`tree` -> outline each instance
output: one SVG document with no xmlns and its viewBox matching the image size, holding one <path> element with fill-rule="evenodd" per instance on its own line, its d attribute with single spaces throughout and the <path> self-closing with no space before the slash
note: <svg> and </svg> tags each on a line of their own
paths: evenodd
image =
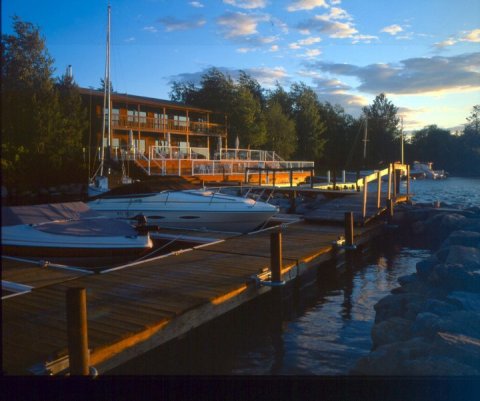
<svg viewBox="0 0 480 401">
<path fill-rule="evenodd" d="M 296 83 L 291 86 L 292 111 L 297 129 L 298 144 L 297 149 L 297 157 L 304 159 L 318 161 L 323 154 L 323 148 L 325 144 L 324 134 L 326 130 L 325 122 L 321 119 L 318 100 L 314 91 L 303 83 L 299 84 Z"/>
<path fill-rule="evenodd" d="M 367 163 L 370 166 L 374 166 L 380 163 L 391 162 L 399 159 L 399 151 L 396 150 L 395 142 L 400 136 L 400 132 L 397 127 L 400 120 L 397 116 L 398 108 L 393 105 L 382 92 L 374 100 L 372 105 L 363 109 L 364 113 L 368 120 L 368 124 Z"/>
<path fill-rule="evenodd" d="M 480 105 L 475 105 L 472 109 L 470 116 L 466 118 L 468 122 L 465 126 L 465 130 L 464 133 L 472 133 L 478 135 L 480 135 Z"/>
<path fill-rule="evenodd" d="M 267 139 L 266 144 L 267 148 L 274 151 L 284 159 L 288 159 L 295 153 L 297 140 L 295 122 L 286 114 L 284 112 L 279 102 L 275 98 L 268 100 L 267 108 L 265 112 Z"/>
<path fill-rule="evenodd" d="M 2 35 L 2 152 L 2 171 L 5 183 L 10 186 L 24 187 L 30 189 L 39 185 L 53 185 L 55 181 L 70 180 L 72 174 L 66 175 L 65 163 L 69 158 L 65 156 L 76 152 L 81 156 L 81 126 L 77 123 L 82 117 L 79 107 L 70 108 L 66 98 L 53 79 L 53 61 L 46 48 L 45 39 L 40 36 L 39 28 L 31 23 L 22 21 L 16 15 L 13 20 L 14 35 Z M 73 87 L 68 90 L 72 92 L 77 89 Z"/>
</svg>

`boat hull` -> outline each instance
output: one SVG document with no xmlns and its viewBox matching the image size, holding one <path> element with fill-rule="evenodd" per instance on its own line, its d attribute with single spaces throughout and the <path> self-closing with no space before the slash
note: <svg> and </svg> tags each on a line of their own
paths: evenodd
<svg viewBox="0 0 480 401">
<path fill-rule="evenodd" d="M 166 192 L 145 196 L 101 198 L 89 203 L 90 208 L 108 217 L 126 220 L 132 222 L 139 216 L 145 217 L 147 223 L 161 226 L 159 227 L 235 232 L 243 233 L 255 230 L 279 211 L 276 207 L 262 202 L 256 202 L 250 199 L 204 191 L 194 191 L 182 191 Z"/>
</svg>

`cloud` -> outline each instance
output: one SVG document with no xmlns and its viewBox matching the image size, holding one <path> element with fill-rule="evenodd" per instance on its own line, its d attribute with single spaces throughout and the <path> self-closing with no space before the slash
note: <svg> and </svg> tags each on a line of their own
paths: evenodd
<svg viewBox="0 0 480 401">
<path fill-rule="evenodd" d="M 292 2 L 294 3 L 286 8 L 290 12 L 305 10 L 311 10 L 315 8 L 320 7 L 328 8 L 328 5 L 325 0 L 299 0 Z"/>
<path fill-rule="evenodd" d="M 164 25 L 166 31 L 169 32 L 173 31 L 186 30 L 198 28 L 206 24 L 206 20 L 200 17 L 196 17 L 189 20 L 179 20 L 174 17 L 166 17 L 157 20 L 160 24 Z"/>
<path fill-rule="evenodd" d="M 135 40 L 135 37 L 129 37 L 125 39 L 124 40 L 125 43 L 130 43 L 135 42 L 136 38 Z"/>
<path fill-rule="evenodd" d="M 382 29 L 381 32 L 384 32 L 389 34 L 393 36 L 397 35 L 398 33 L 403 32 L 403 28 L 401 26 L 397 25 L 391 25 Z"/>
<path fill-rule="evenodd" d="M 449 38 L 441 42 L 435 43 L 434 46 L 439 49 L 442 49 L 447 47 L 452 46 L 457 43 L 457 40 L 453 38 Z"/>
<path fill-rule="evenodd" d="M 305 57 L 312 58 L 313 58 L 321 54 L 321 50 L 317 49 L 307 49 L 305 53 Z"/>
<path fill-rule="evenodd" d="M 275 52 L 279 51 L 279 46 L 277 45 L 272 45 L 270 48 L 270 52 Z"/>
<path fill-rule="evenodd" d="M 228 12 L 222 16 L 217 19 L 217 24 L 221 26 L 225 38 L 233 38 L 241 36 L 246 36 L 256 34 L 258 33 L 257 28 L 259 22 L 264 20 L 266 18 L 247 14 L 239 12 Z"/>
<path fill-rule="evenodd" d="M 203 8 L 204 6 L 203 4 L 197 1 L 192 1 L 188 3 L 193 7 L 198 8 Z"/>
<path fill-rule="evenodd" d="M 287 84 L 290 78 L 283 67 L 276 67 L 272 68 L 264 67 L 258 67 L 260 68 L 243 69 L 243 71 L 253 78 L 257 80 L 261 86 L 272 87 L 278 82 L 282 84 Z M 194 73 L 184 73 L 169 77 L 169 84 L 171 84 L 175 81 L 180 82 L 190 82 L 197 86 L 200 84 L 203 75 L 208 72 L 211 67 L 207 67 L 202 70 Z M 224 74 L 229 76 L 236 80 L 240 74 L 240 70 L 223 67 L 214 67 Z"/>
<path fill-rule="evenodd" d="M 265 8 L 268 1 L 264 0 L 223 0 L 224 3 L 227 4 L 240 8 L 244 9 L 248 9 Z"/>
<path fill-rule="evenodd" d="M 342 39 L 353 38 L 353 43 L 364 42 L 370 42 L 378 37 L 360 34 L 353 24 L 352 17 L 344 10 L 337 7 L 332 7 L 327 14 L 317 15 L 301 22 L 296 25 L 302 34 L 309 34 L 314 31 L 328 35 L 331 38 Z"/>
<path fill-rule="evenodd" d="M 398 94 L 414 94 L 437 93 L 448 91 L 463 91 L 480 89 L 480 72 L 478 66 L 480 62 L 480 53 L 469 53 L 450 57 L 414 58 L 403 60 L 398 64 L 373 64 L 362 67 L 349 64 L 339 64 L 324 62 L 311 63 L 308 67 L 332 74 L 355 77 L 361 82 L 357 90 L 373 94 L 383 93 Z"/>
<path fill-rule="evenodd" d="M 142 29 L 145 31 L 149 32 L 154 33 L 158 32 L 158 29 L 156 27 L 152 26 L 146 26 Z"/>
<path fill-rule="evenodd" d="M 476 43 L 480 43 L 480 29 L 476 29 L 469 32 L 466 32 L 460 39 L 460 41 L 472 42 Z"/>
</svg>

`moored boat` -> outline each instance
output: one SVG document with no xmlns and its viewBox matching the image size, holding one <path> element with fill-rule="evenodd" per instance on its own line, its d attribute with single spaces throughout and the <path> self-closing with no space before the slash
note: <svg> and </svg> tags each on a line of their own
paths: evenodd
<svg viewBox="0 0 480 401">
<path fill-rule="evenodd" d="M 413 179 L 443 179 L 447 177 L 447 173 L 443 170 L 433 170 L 433 162 L 421 162 L 415 161 L 412 166 L 410 172 L 410 177 Z"/>
<path fill-rule="evenodd" d="M 229 195 L 206 189 L 192 189 L 194 190 L 164 191 L 154 193 L 110 196 L 104 195 L 88 203 L 90 208 L 108 217 L 122 219 L 128 221 L 134 221 L 138 218 L 145 218 L 147 224 L 157 224 L 164 227 L 234 232 L 239 232 L 243 233 L 252 231 L 262 225 L 278 212 L 278 208 L 267 203 L 243 197 Z"/>
<path fill-rule="evenodd" d="M 98 259 L 121 260 L 139 256 L 148 252 L 154 246 L 149 235 L 141 235 L 130 225 L 114 219 L 109 219 L 89 209 L 87 205 L 81 202 L 64 203 L 27 206 L 2 207 L 2 255 L 41 258 L 56 261 L 65 261 L 82 263 L 89 259 Z"/>
</svg>

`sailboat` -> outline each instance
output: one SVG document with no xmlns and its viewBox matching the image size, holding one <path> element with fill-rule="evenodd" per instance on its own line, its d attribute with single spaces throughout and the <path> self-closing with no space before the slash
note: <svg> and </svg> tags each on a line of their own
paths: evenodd
<svg viewBox="0 0 480 401">
<path fill-rule="evenodd" d="M 108 5 L 107 41 L 106 52 L 106 59 L 104 85 L 104 99 L 103 110 L 102 133 L 102 138 L 100 150 L 100 157 L 99 155 L 100 162 L 99 166 L 90 180 L 88 187 L 88 197 L 92 197 L 100 195 L 109 191 L 108 176 L 104 175 L 105 165 L 105 132 L 107 126 L 107 146 L 108 152 L 110 151 L 111 131 L 111 103 L 110 99 L 111 93 L 110 66 L 110 22 L 111 6 Z"/>
</svg>

